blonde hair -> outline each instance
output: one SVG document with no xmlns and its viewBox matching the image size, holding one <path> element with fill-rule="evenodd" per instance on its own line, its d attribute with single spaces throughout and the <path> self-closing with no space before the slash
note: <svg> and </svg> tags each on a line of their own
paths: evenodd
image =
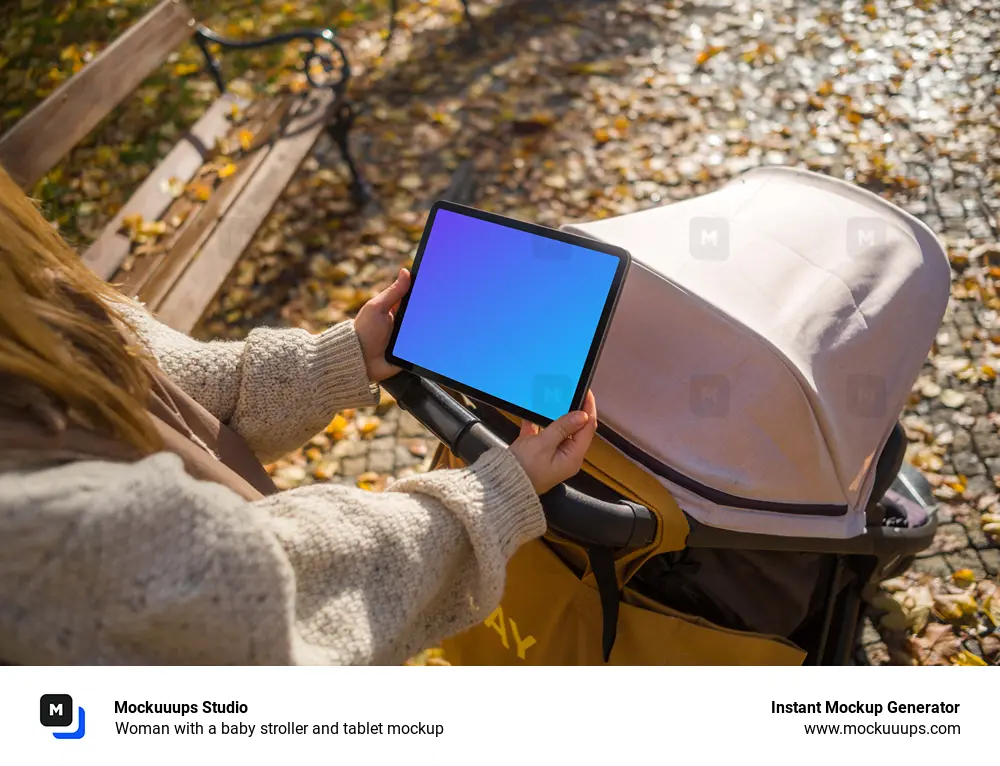
<svg viewBox="0 0 1000 766">
<path fill-rule="evenodd" d="M 90 271 L 4 171 L 0 167 L 0 404 L 25 410 L 49 427 L 60 428 L 68 421 L 132 445 L 145 455 L 158 450 L 162 442 L 146 410 L 151 384 L 144 353 L 120 331 L 135 332 L 115 306 L 124 297 Z"/>
</svg>

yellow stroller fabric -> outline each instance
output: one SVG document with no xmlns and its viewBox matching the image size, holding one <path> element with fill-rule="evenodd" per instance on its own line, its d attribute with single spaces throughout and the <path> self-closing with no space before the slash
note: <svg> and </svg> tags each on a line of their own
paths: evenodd
<svg viewBox="0 0 1000 766">
<path fill-rule="evenodd" d="M 608 665 L 801 665 L 806 653 L 781 638 L 724 629 L 699 618 L 677 612 L 639 594 L 627 586 L 628 581 L 651 556 L 683 549 L 688 532 L 687 521 L 668 491 L 641 467 L 624 457 L 601 438 L 596 436 L 583 470 L 627 498 L 646 506 L 658 517 L 658 536 L 648 548 L 634 551 L 614 562 L 621 594 L 615 642 Z M 602 601 L 585 549 L 549 535 L 522 547 L 508 564 L 505 591 L 500 606 L 481 624 L 443 643 L 446 657 L 452 664 L 477 665 L 559 665 L 602 664 Z M 442 445 L 435 456 L 434 469 L 464 465 Z"/>
</svg>

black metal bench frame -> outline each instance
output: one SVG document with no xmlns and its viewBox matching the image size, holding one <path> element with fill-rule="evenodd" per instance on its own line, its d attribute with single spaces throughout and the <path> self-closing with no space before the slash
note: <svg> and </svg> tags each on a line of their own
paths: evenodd
<svg viewBox="0 0 1000 766">
<path fill-rule="evenodd" d="M 222 95 L 228 91 L 220 63 L 212 54 L 210 45 L 217 45 L 226 50 L 252 50 L 299 41 L 308 41 L 311 47 L 303 53 L 303 64 L 307 80 L 311 88 L 328 88 L 333 92 L 336 100 L 336 111 L 326 130 L 339 149 L 351 175 L 352 198 L 359 206 L 372 198 L 371 186 L 364 180 L 350 147 L 349 135 L 359 111 L 347 97 L 346 92 L 352 74 L 347 54 L 336 38 L 336 33 L 330 28 L 310 28 L 296 30 L 254 40 L 235 40 L 220 35 L 203 25 L 198 25 L 192 39 L 204 56 L 207 70 Z M 340 59 L 340 75 L 329 82 L 317 82 L 312 73 L 312 64 L 320 63 L 326 73 L 334 72 L 337 68 L 330 55 L 320 52 L 316 46 L 321 42 L 329 44 Z"/>
</svg>

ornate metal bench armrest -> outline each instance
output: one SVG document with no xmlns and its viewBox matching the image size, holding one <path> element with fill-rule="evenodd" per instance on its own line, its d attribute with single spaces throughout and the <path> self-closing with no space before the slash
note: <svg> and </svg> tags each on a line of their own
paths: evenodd
<svg viewBox="0 0 1000 766">
<path fill-rule="evenodd" d="M 336 39 L 335 32 L 329 29 L 309 29 L 295 30 L 260 39 L 246 40 L 235 40 L 219 35 L 204 25 L 198 25 L 194 35 L 194 40 L 204 55 L 209 71 L 222 94 L 226 91 L 226 85 L 218 62 L 213 57 L 209 49 L 209 44 L 216 44 L 224 49 L 239 50 L 251 50 L 298 41 L 308 41 L 311 47 L 303 53 L 305 73 L 310 86 L 317 88 L 331 88 L 339 98 L 343 95 L 351 75 L 349 60 L 343 48 Z M 313 77 L 311 70 L 313 63 L 320 63 L 326 72 L 333 72 L 336 68 L 334 59 L 331 55 L 316 49 L 319 42 L 325 42 L 331 46 L 340 60 L 340 76 L 330 82 L 317 82 Z"/>
<path fill-rule="evenodd" d="M 215 44 L 224 49 L 237 50 L 250 50 L 297 41 L 309 41 L 309 48 L 303 54 L 305 74 L 309 85 L 314 88 L 329 88 L 336 98 L 334 113 L 326 129 L 339 148 L 350 170 L 352 198 L 360 205 L 370 199 L 372 193 L 369 185 L 364 179 L 352 154 L 349 143 L 349 134 L 358 110 L 345 95 L 351 72 L 349 61 L 344 49 L 336 39 L 334 31 L 327 29 L 305 29 L 291 31 L 260 39 L 248 40 L 234 40 L 219 35 L 203 25 L 198 25 L 193 38 L 205 57 L 209 71 L 221 93 L 226 93 L 226 85 L 218 62 L 213 58 L 209 46 Z M 339 76 L 334 76 L 329 82 L 317 82 L 312 75 L 313 64 L 320 63 L 327 74 L 338 70 L 334 56 L 340 59 Z M 333 55 L 317 49 L 317 43 L 328 43 L 334 51 Z"/>
</svg>

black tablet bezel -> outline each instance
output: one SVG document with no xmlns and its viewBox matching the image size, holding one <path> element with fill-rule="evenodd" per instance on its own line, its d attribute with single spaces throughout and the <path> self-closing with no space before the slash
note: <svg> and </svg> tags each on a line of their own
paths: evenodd
<svg viewBox="0 0 1000 766">
<path fill-rule="evenodd" d="M 466 395 L 473 399 L 498 408 L 542 426 L 550 424 L 552 419 L 498 398 L 398 357 L 393 352 L 401 326 L 404 321 L 409 298 L 419 276 L 419 267 L 438 211 L 443 210 L 475 218 L 607 254 L 617 258 L 618 264 L 613 280 L 571 403 L 570 411 L 580 409 L 591 383 L 631 262 L 631 255 L 622 248 L 585 237 L 518 220 L 451 202 L 441 200 L 432 205 L 411 269 L 412 280 L 410 290 L 400 303 L 385 355 L 389 363 Z M 447 342 L 448 325 L 442 325 L 442 342 Z"/>
</svg>

